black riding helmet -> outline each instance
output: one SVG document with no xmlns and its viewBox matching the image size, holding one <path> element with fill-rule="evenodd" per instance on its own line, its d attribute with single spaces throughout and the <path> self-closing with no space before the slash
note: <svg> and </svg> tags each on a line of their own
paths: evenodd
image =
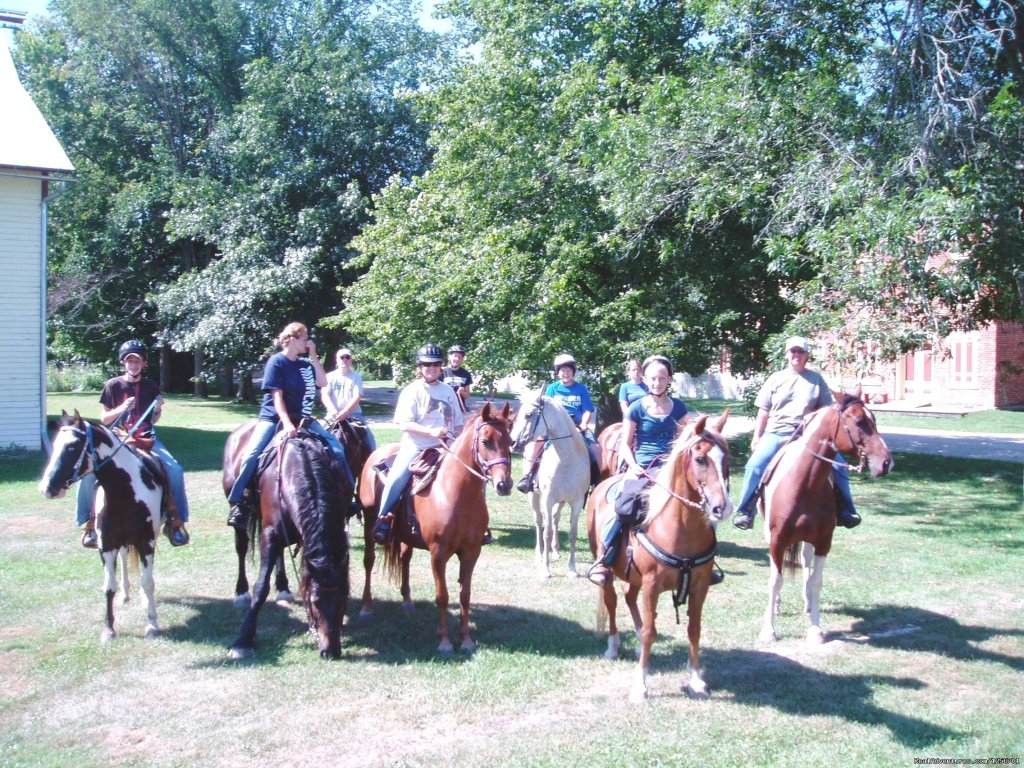
<svg viewBox="0 0 1024 768">
<path fill-rule="evenodd" d="M 429 343 L 420 347 L 416 354 L 416 364 L 429 363 L 443 363 L 443 353 L 440 347 L 435 344 Z"/>
<path fill-rule="evenodd" d="M 139 340 L 133 339 L 125 342 L 119 347 L 118 357 L 119 363 L 123 363 L 124 359 L 131 354 L 135 354 L 141 357 L 143 360 L 148 362 L 148 352 L 146 346 Z"/>
</svg>

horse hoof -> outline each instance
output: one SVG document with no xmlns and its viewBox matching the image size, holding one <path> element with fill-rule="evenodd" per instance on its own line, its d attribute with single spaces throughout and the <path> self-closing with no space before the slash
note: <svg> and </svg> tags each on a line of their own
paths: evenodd
<svg viewBox="0 0 1024 768">
<path fill-rule="evenodd" d="M 147 628 L 145 634 L 145 638 L 150 639 L 158 637 L 160 633 L 159 627 L 151 626 Z"/>
<path fill-rule="evenodd" d="M 359 617 L 360 620 L 369 620 L 374 616 L 374 612 L 372 608 L 364 608 L 360 610 Z"/>
<path fill-rule="evenodd" d="M 567 572 L 567 577 L 571 579 L 575 579 L 580 577 L 579 576 L 578 572 L 574 569 L 569 569 Z"/>
<path fill-rule="evenodd" d="M 691 684 L 684 686 L 684 691 L 689 698 L 701 700 L 708 699 L 710 696 L 710 689 L 703 683 L 699 686 L 694 686 L 691 682 Z"/>
<path fill-rule="evenodd" d="M 250 648 L 238 647 L 232 647 L 229 651 L 228 656 L 230 660 L 239 661 L 251 657 L 254 651 Z"/>
<path fill-rule="evenodd" d="M 810 627 L 807 632 L 806 639 L 807 644 L 812 645 L 822 645 L 825 641 L 824 634 L 820 627 Z"/>
<path fill-rule="evenodd" d="M 104 643 L 109 642 L 115 639 L 117 635 L 115 631 L 111 629 L 104 629 L 101 635 L 100 640 Z"/>
<path fill-rule="evenodd" d="M 467 639 L 462 642 L 460 650 L 465 653 L 472 653 L 477 650 L 477 646 L 471 639 Z"/>
<path fill-rule="evenodd" d="M 647 702 L 648 698 L 648 692 L 646 688 L 639 689 L 633 689 L 630 691 L 629 700 L 631 704 L 643 704 Z"/>
<path fill-rule="evenodd" d="M 290 604 L 294 602 L 294 598 L 293 594 L 289 591 L 285 590 L 278 593 L 276 597 L 276 602 L 279 603 Z"/>
<path fill-rule="evenodd" d="M 604 658 L 611 660 L 617 660 L 619 655 L 617 650 L 608 649 L 603 653 Z"/>
<path fill-rule="evenodd" d="M 438 652 L 444 655 L 450 655 L 454 653 L 454 647 L 449 640 L 444 640 L 438 647 Z"/>
<path fill-rule="evenodd" d="M 762 631 L 758 637 L 758 642 L 765 644 L 769 644 L 777 642 L 778 639 L 776 635 L 773 631 Z"/>
<path fill-rule="evenodd" d="M 232 601 L 234 606 L 240 608 L 250 608 L 252 601 L 250 595 L 247 593 L 236 594 Z"/>
</svg>

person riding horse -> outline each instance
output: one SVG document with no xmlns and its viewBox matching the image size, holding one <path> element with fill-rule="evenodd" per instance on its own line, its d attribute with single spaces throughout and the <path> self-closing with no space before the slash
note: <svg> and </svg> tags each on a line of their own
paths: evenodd
<svg viewBox="0 0 1024 768">
<path fill-rule="evenodd" d="M 363 396 L 363 380 L 360 374 L 352 369 L 353 355 L 349 348 L 341 348 L 336 354 L 336 369 L 327 374 L 327 385 L 320 391 L 321 401 L 327 413 L 328 421 L 333 425 L 344 418 L 362 430 L 370 452 L 376 449 L 376 440 L 364 418 L 361 407 L 361 400 Z"/>
<path fill-rule="evenodd" d="M 468 401 L 471 393 L 472 375 L 470 371 L 463 367 L 466 351 L 459 343 L 448 348 L 448 365 L 442 369 L 442 380 L 454 389 L 459 396 L 464 412 L 468 412 Z"/>
<path fill-rule="evenodd" d="M 440 380 L 443 357 L 441 347 L 427 342 L 416 352 L 417 379 L 403 388 L 399 396 L 393 419 L 402 432 L 399 449 L 381 492 L 378 518 L 372 534 L 377 543 L 386 544 L 394 518 L 393 510 L 400 499 L 411 476 L 410 465 L 426 448 L 435 448 L 456 437 L 464 426 L 464 415 L 461 402 L 455 390 Z"/>
<path fill-rule="evenodd" d="M 141 341 L 133 339 L 124 342 L 119 348 L 118 359 L 124 370 L 124 375 L 109 379 L 105 384 L 100 397 L 102 423 L 106 426 L 114 425 L 128 434 L 137 447 L 143 447 L 160 460 L 165 469 L 172 502 L 169 506 L 165 531 L 172 545 L 176 547 L 186 545 L 191 539 L 183 524 L 189 520 L 189 509 L 184 480 L 184 470 L 156 435 L 154 426 L 162 414 L 163 400 L 158 382 L 141 375 L 148 364 L 148 350 Z M 94 519 L 96 480 L 94 473 L 81 478 L 77 493 L 77 523 L 86 527 L 81 544 L 88 548 L 97 548 L 97 540 Z"/>
<path fill-rule="evenodd" d="M 756 498 L 764 471 L 784 444 L 789 441 L 808 415 L 834 402 L 832 394 L 821 374 L 806 368 L 809 356 L 810 342 L 805 337 L 793 336 L 786 340 L 787 368 L 771 375 L 762 387 L 755 401 L 758 411 L 751 446 L 751 454 L 745 469 L 741 500 L 734 518 L 734 525 L 745 530 L 752 528 L 756 512 Z M 837 522 L 844 527 L 852 528 L 862 522 L 854 507 L 847 469 L 834 464 L 832 473 L 837 505 Z"/>
<path fill-rule="evenodd" d="M 317 354 L 316 343 L 309 338 L 306 326 L 294 321 L 286 326 L 274 343 L 282 350 L 271 356 L 265 367 L 262 387 L 264 395 L 257 423 L 248 442 L 240 470 L 228 497 L 231 506 L 227 524 L 241 531 L 246 531 L 250 509 L 245 493 L 258 467 L 260 455 L 273 438 L 280 426 L 286 438 L 295 437 L 304 418 L 306 428 L 318 436 L 328 447 L 347 479 L 349 489 L 355 485 L 342 444 L 316 420 L 310 418 L 317 388 L 326 386 L 327 376 Z M 299 356 L 308 352 L 308 360 Z"/>
<path fill-rule="evenodd" d="M 588 573 L 588 578 L 598 586 L 604 586 L 610 576 L 610 566 L 617 554 L 621 531 L 628 525 L 635 524 L 638 518 L 638 508 L 645 492 L 654 481 L 659 470 L 670 452 L 681 421 L 688 412 L 685 402 L 669 395 L 673 372 L 671 362 L 664 356 L 657 355 L 646 358 L 641 367 L 648 394 L 634 401 L 624 416 L 619 451 L 620 461 L 626 465 L 627 472 L 622 489 L 616 501 L 616 513 L 608 522 L 603 530 L 596 561 Z"/>
<path fill-rule="evenodd" d="M 568 413 L 580 431 L 584 435 L 591 461 L 592 485 L 600 479 L 600 472 L 597 468 L 594 448 L 596 441 L 589 432 L 591 420 L 596 416 L 596 409 L 586 386 L 575 380 L 577 365 L 575 358 L 569 354 L 559 354 L 554 360 L 553 365 L 558 381 L 552 382 L 547 388 L 544 395 L 558 401 Z M 527 445 L 524 451 L 524 463 L 528 469 L 516 487 L 521 493 L 528 493 L 532 490 L 545 440 L 541 439 L 534 441 Z"/>
</svg>

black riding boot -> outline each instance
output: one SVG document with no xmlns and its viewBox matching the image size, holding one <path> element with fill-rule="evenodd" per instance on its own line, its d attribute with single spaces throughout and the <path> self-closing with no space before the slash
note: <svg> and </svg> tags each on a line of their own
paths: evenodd
<svg viewBox="0 0 1024 768">
<path fill-rule="evenodd" d="M 246 533 L 248 528 L 249 510 L 247 503 L 244 501 L 237 504 L 232 505 L 227 521 L 227 525 L 241 532 Z"/>
<path fill-rule="evenodd" d="M 530 467 L 526 473 L 516 486 L 517 490 L 523 493 L 528 493 L 532 490 L 539 460 L 536 460 L 531 463 Z"/>
<path fill-rule="evenodd" d="M 847 498 L 841 492 L 837 486 L 834 488 L 836 503 L 838 525 L 847 528 L 853 528 L 860 524 L 861 518 Z"/>
</svg>

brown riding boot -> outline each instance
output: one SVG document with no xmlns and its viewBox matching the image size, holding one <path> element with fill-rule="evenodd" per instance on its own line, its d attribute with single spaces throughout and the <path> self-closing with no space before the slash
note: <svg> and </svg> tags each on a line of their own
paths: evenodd
<svg viewBox="0 0 1024 768">
<path fill-rule="evenodd" d="M 98 537 L 95 528 L 95 520 L 94 513 L 90 513 L 89 518 L 85 525 L 85 529 L 82 536 L 81 543 L 84 548 L 98 549 Z"/>
<path fill-rule="evenodd" d="M 182 521 L 179 516 L 173 495 L 169 495 L 167 510 L 167 514 L 164 525 L 163 532 L 173 547 L 177 547 L 185 545 L 189 543 L 190 537 Z"/>
</svg>

